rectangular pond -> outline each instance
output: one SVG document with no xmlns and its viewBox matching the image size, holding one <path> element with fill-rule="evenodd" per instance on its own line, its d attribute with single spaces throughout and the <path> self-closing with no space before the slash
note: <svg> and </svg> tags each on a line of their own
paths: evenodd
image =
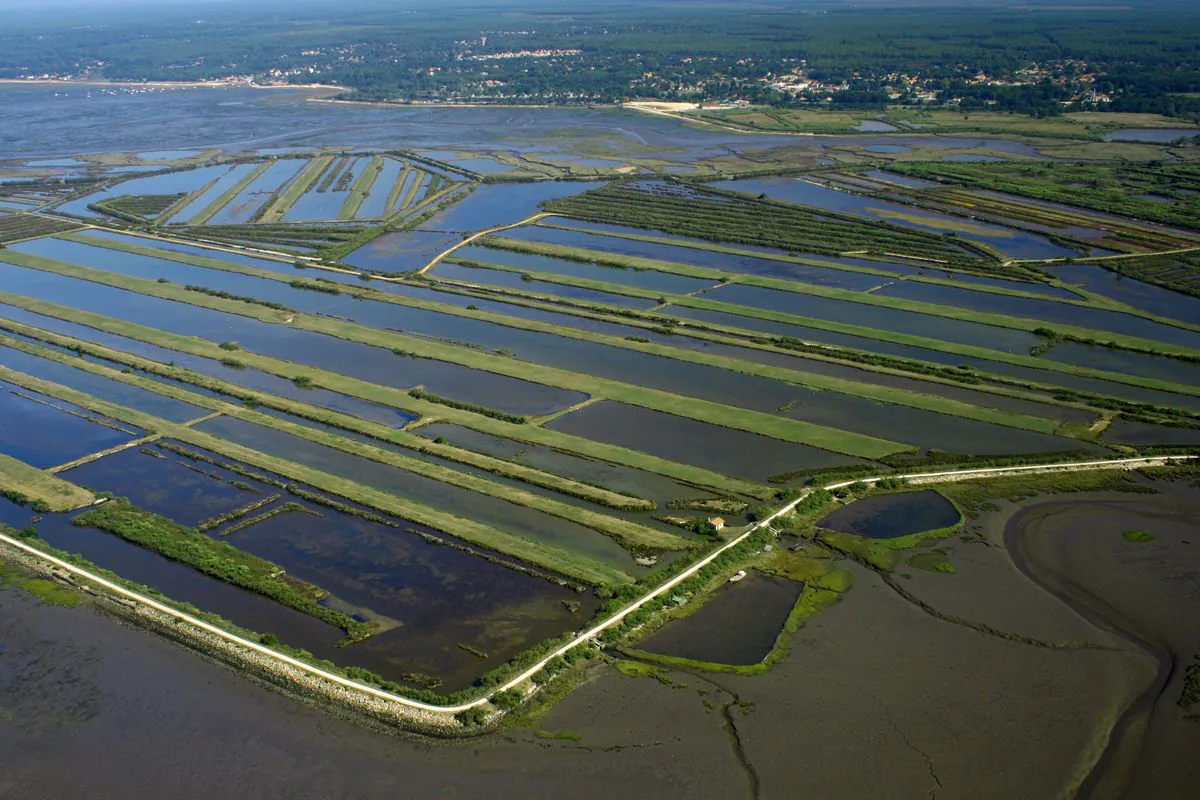
<svg viewBox="0 0 1200 800">
<path fill-rule="evenodd" d="M 835 465 L 866 463 L 861 460 L 812 447 L 783 441 L 643 408 L 604 400 L 551 421 L 546 427 L 643 452 L 748 480 L 763 481 L 773 475 Z"/>
<path fill-rule="evenodd" d="M 222 417 L 197 425 L 196 429 L 263 452 L 277 455 L 283 458 L 406 498 L 461 517 L 473 520 L 525 537 L 584 554 L 625 569 L 632 566 L 632 556 L 613 540 L 594 530 L 549 514 L 493 497 L 453 486 L 421 475 L 347 453 L 266 427 L 231 418 Z"/>
<path fill-rule="evenodd" d="M 69 403 L 38 394 L 0 380 L 0 453 L 42 469 L 50 468 L 132 440 L 135 434 L 104 425 L 91 419 L 90 413 Z"/>
<path fill-rule="evenodd" d="M 794 315 L 851 324 L 1005 351 L 1012 353 L 1026 353 L 1041 341 L 1032 332 L 937 316 L 883 306 L 751 286 L 726 284 L 700 294 L 702 298 Z M 674 309 L 668 309 L 663 313 L 674 314 Z"/>
<path fill-rule="evenodd" d="M 0 345 L 0 364 L 15 370 L 65 386 L 90 395 L 98 399 L 124 406 L 174 422 L 182 422 L 204 416 L 207 410 L 197 406 L 63 364 Z"/>
</svg>

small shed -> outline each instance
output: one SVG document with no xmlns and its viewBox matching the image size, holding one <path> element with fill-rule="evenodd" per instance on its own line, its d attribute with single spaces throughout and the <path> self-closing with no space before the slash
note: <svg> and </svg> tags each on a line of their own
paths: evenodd
<svg viewBox="0 0 1200 800">
<path fill-rule="evenodd" d="M 714 531 L 721 531 L 725 526 L 725 520 L 720 517 L 712 517 L 707 520 L 707 523 L 710 529 Z"/>
</svg>

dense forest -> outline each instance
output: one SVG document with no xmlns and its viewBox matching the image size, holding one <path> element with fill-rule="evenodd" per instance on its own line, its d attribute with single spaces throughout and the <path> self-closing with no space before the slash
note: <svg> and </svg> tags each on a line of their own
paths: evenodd
<svg viewBox="0 0 1200 800">
<path fill-rule="evenodd" d="M 119 80 L 191 80 L 253 75 L 257 80 L 334 83 L 352 88 L 356 98 L 399 100 L 489 98 L 509 101 L 612 102 L 632 98 L 743 100 L 783 105 L 818 102 L 850 107 L 875 107 L 895 98 L 897 85 L 964 105 L 1051 115 L 1080 94 L 1083 84 L 1110 109 L 1189 115 L 1200 113 L 1200 3 L 1159 0 L 1130 9 L 1059 2 L 998 9 L 990 4 L 930 5 L 901 0 L 853 8 L 821 0 L 755 3 L 616 0 L 564 7 L 524 1 L 456 0 L 429 6 L 359 3 L 232 4 L 15 12 L 0 12 L 0 77 L 86 77 Z M 771 87 L 772 79 L 791 72 L 838 90 L 819 96 L 797 95 Z M 1034 78 L 1011 79 L 1036 64 Z M 980 73 L 999 80 L 979 81 Z"/>
</svg>

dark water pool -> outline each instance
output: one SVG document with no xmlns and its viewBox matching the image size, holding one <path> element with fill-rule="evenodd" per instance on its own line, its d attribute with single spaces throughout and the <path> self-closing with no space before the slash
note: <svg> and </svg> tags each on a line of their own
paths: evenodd
<svg viewBox="0 0 1200 800">
<path fill-rule="evenodd" d="M 755 572 L 751 572 L 739 582 L 722 586 L 700 610 L 685 618 L 671 623 L 640 644 L 640 648 L 650 652 L 708 662 L 739 665 L 759 663 L 770 651 L 805 584 Z"/>
<path fill-rule="evenodd" d="M 854 502 L 828 515 L 818 523 L 820 527 L 870 538 L 889 539 L 955 525 L 961 518 L 959 511 L 949 500 L 934 490 L 919 491 L 869 497 Z"/>
</svg>

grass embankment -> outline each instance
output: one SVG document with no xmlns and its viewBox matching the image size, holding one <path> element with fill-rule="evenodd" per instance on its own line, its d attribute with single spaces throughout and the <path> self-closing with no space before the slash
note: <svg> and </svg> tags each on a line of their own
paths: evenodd
<svg viewBox="0 0 1200 800">
<path fill-rule="evenodd" d="M 0 366 L 0 378 L 73 403 L 249 465 L 278 474 L 328 493 L 435 529 L 472 543 L 510 555 L 518 559 L 595 585 L 628 583 L 632 578 L 620 569 L 583 555 L 539 542 L 455 515 L 439 509 L 364 485 L 355 480 L 331 474 L 246 447 L 194 429 L 98 399 L 72 389 Z"/>
<path fill-rule="evenodd" d="M 264 407 L 403 447 L 418 453 L 431 455 L 619 510 L 640 511 L 654 509 L 652 501 L 579 482 L 508 460 L 497 458 L 436 441 L 337 411 L 242 387 L 183 368 L 163 364 L 117 350 L 15 323 L 3 322 L 17 332 L 65 348 L 223 395 L 229 402 L 194 393 L 173 385 L 130 374 L 59 352 L 0 335 L 0 344 L 168 396 L 195 403 L 216 412 L 265 424 L 267 415 L 252 413 L 251 408 Z M 312 428 L 292 426 L 305 438 L 312 437 Z M 337 437 L 322 436 L 320 442 L 337 441 Z"/>
<path fill-rule="evenodd" d="M 412 412 L 424 417 L 435 417 L 473 430 L 524 443 L 545 446 L 582 456 L 647 471 L 724 494 L 740 494 L 765 500 L 775 496 L 775 489 L 701 468 L 684 465 L 637 451 L 531 425 L 516 425 L 469 412 L 436 405 L 413 398 L 404 390 L 379 385 L 334 373 L 240 350 L 237 360 L 245 366 L 291 380 L 306 375 L 317 385 L 348 396 Z M 217 345 L 197 337 L 182 336 L 48 302 L 0 292 L 0 302 L 31 311 L 190 354 L 219 360 L 229 355 Z M 8 321 L 0 321 L 3 326 L 42 338 L 51 335 Z"/>
<path fill-rule="evenodd" d="M 334 160 L 334 155 L 322 155 L 311 159 L 289 185 L 269 207 L 263 211 L 259 221 L 265 223 L 279 222 L 303 194 L 308 191 L 320 176 Z"/>
<path fill-rule="evenodd" d="M 288 576 L 278 565 L 245 552 L 162 516 L 141 510 L 123 498 L 115 498 L 74 518 L 72 525 L 99 528 L 223 581 L 259 594 L 345 631 L 350 641 L 364 639 L 371 634 L 372 626 L 322 605 L 318 601 L 329 595 L 327 591 Z"/>
<path fill-rule="evenodd" d="M 339 220 L 354 219 L 384 167 L 384 157 L 375 155 L 351 188 L 349 195 L 336 215 Z"/>
<path fill-rule="evenodd" d="M 36 512 L 61 512 L 70 511 L 91 504 L 96 499 L 92 493 L 67 481 L 8 456 L 0 454 L 0 495 L 20 505 L 32 503 Z"/>
<path fill-rule="evenodd" d="M 255 168 L 251 170 L 241 179 L 193 217 L 186 222 L 188 226 L 198 226 L 206 223 L 228 204 L 243 190 L 248 186 L 274 163 L 273 161 L 264 161 Z"/>
<path fill-rule="evenodd" d="M 350 341 L 395 350 L 559 388 L 577 391 L 726 427 L 858 457 L 874 458 L 909 449 L 906 445 L 848 431 L 744 409 L 508 358 L 497 358 L 494 354 L 388 331 L 384 331 L 331 318 L 301 313 L 290 314 L 241 301 L 192 292 L 177 286 L 79 266 L 60 261 L 0 251 L 0 260 L 158 297 L 271 322 L 287 321 L 295 328 L 326 334 Z"/>
</svg>

